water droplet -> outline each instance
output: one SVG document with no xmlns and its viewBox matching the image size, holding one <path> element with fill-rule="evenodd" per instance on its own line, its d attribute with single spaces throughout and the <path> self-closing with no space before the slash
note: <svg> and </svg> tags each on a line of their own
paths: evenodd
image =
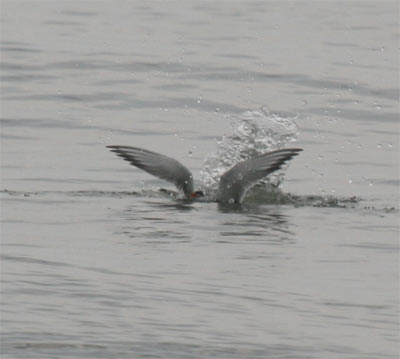
<svg viewBox="0 0 400 359">
<path fill-rule="evenodd" d="M 348 181 L 349 184 L 352 184 L 353 182 L 354 181 L 350 178 Z"/>
<path fill-rule="evenodd" d="M 391 148 L 393 147 L 392 143 L 388 143 L 387 145 L 390 149 Z"/>
<path fill-rule="evenodd" d="M 380 49 L 381 52 L 384 52 L 385 51 L 385 47 L 383 45 Z"/>
<path fill-rule="evenodd" d="M 383 145 L 379 144 L 378 143 L 377 148 L 381 149 L 383 147 L 381 146 Z"/>
</svg>

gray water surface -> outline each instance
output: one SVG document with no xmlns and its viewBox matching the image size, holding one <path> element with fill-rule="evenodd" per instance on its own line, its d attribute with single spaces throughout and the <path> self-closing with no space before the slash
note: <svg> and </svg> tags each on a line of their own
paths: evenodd
<svg viewBox="0 0 400 359">
<path fill-rule="evenodd" d="M 397 2 L 191 2 L 120 2 L 10 1 L 1 2 L 1 280 L 1 358 L 398 358 L 399 352 L 399 46 L 399 10 Z M 191 169 L 199 185 L 204 177 L 204 161 L 235 135 L 235 125 L 248 116 L 262 114 L 264 109 L 269 122 L 277 118 L 297 123 L 297 131 L 285 145 L 305 149 L 282 174 L 281 191 L 273 195 L 260 188 L 241 206 L 221 206 L 213 202 L 189 202 L 160 193 L 158 188 L 174 188 L 114 157 L 104 146 L 112 144 L 142 147 L 174 157 Z"/>
</svg>

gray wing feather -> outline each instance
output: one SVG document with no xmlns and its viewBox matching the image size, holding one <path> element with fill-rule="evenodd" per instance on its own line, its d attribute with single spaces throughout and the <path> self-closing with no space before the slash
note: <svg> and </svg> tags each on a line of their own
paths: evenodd
<svg viewBox="0 0 400 359">
<path fill-rule="evenodd" d="M 217 200 L 221 202 L 226 202 L 241 203 L 248 189 L 255 185 L 259 181 L 271 173 L 281 168 L 283 164 L 298 154 L 303 149 L 295 148 L 289 148 L 266 153 L 253 159 L 246 160 L 237 164 L 221 176 L 217 197 Z"/>
<path fill-rule="evenodd" d="M 127 146 L 111 145 L 113 146 L 107 146 L 111 151 L 115 153 L 120 157 L 129 162 L 130 164 L 143 170 L 150 174 L 175 184 L 177 188 L 183 191 L 188 196 L 193 193 L 193 177 L 190 171 L 178 161 L 174 159 L 158 153 L 135 147 Z"/>
</svg>

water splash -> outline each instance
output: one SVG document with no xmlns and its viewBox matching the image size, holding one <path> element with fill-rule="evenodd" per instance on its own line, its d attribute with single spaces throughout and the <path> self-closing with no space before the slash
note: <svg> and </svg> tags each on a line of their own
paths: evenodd
<svg viewBox="0 0 400 359">
<path fill-rule="evenodd" d="M 297 140 L 298 129 L 293 118 L 274 113 L 265 108 L 257 110 L 249 110 L 236 117 L 231 119 L 231 124 L 233 132 L 231 136 L 225 136 L 218 142 L 218 146 L 216 152 L 209 154 L 204 161 L 203 168 L 200 173 L 200 177 L 203 187 L 208 193 L 212 193 L 217 190 L 219 179 L 223 173 L 235 164 L 239 162 L 262 154 L 266 152 L 283 148 L 289 143 Z M 283 169 L 270 175 L 261 182 L 278 188 L 283 179 L 284 173 Z"/>
<path fill-rule="evenodd" d="M 244 203 L 257 204 L 270 204 L 291 205 L 295 207 L 310 207 L 333 208 L 360 208 L 359 205 L 362 200 L 358 197 L 354 196 L 348 197 L 320 196 L 321 195 L 297 195 L 295 194 L 282 192 L 279 188 L 271 186 L 266 190 L 263 187 L 255 186 L 253 191 L 249 192 L 245 199 Z"/>
<path fill-rule="evenodd" d="M 268 190 L 261 186 L 255 186 L 246 196 L 243 204 L 247 210 L 255 205 L 290 205 L 296 207 L 348 208 L 354 208 L 360 210 L 366 210 L 378 213 L 382 215 L 393 213 L 398 215 L 400 209 L 396 207 L 377 207 L 369 205 L 363 205 L 364 199 L 355 196 L 349 197 L 320 196 L 316 195 L 297 195 L 283 192 L 278 188 L 267 184 Z M 90 190 L 66 191 L 19 191 L 4 189 L 0 189 L 0 195 L 3 199 L 12 198 L 25 201 L 36 198 L 46 198 L 50 202 L 54 200 L 59 201 L 64 199 L 68 202 L 73 198 L 80 197 L 85 198 L 102 198 L 102 197 L 119 199 L 136 197 L 143 198 L 153 198 L 157 199 L 164 198 L 171 198 L 181 203 L 193 203 L 183 198 L 182 198 L 178 192 L 165 189 L 153 190 L 143 190 L 138 192 L 130 191 L 112 191 Z M 199 199 L 199 202 L 209 202 L 210 198 Z"/>
</svg>

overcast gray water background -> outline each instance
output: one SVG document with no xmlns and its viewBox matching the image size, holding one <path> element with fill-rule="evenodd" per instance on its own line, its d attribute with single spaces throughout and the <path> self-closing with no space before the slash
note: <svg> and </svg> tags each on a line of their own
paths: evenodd
<svg viewBox="0 0 400 359">
<path fill-rule="evenodd" d="M 399 2 L 323 2 L 263 2 L 1 1 L 1 23 L 1 358 L 399 358 L 399 100 Z M 131 167 L 104 149 L 107 144 L 133 145 L 164 153 L 183 161 L 199 179 L 204 157 L 216 151 L 219 139 L 232 133 L 231 119 L 241 119 L 245 110 L 258 111 L 263 107 L 283 118 L 296 119 L 299 140 L 289 145 L 304 148 L 285 173 L 282 190 L 300 197 L 296 203 L 249 201 L 240 208 L 224 208 L 209 202 L 187 203 L 158 194 L 157 188 L 171 186 Z"/>
</svg>

